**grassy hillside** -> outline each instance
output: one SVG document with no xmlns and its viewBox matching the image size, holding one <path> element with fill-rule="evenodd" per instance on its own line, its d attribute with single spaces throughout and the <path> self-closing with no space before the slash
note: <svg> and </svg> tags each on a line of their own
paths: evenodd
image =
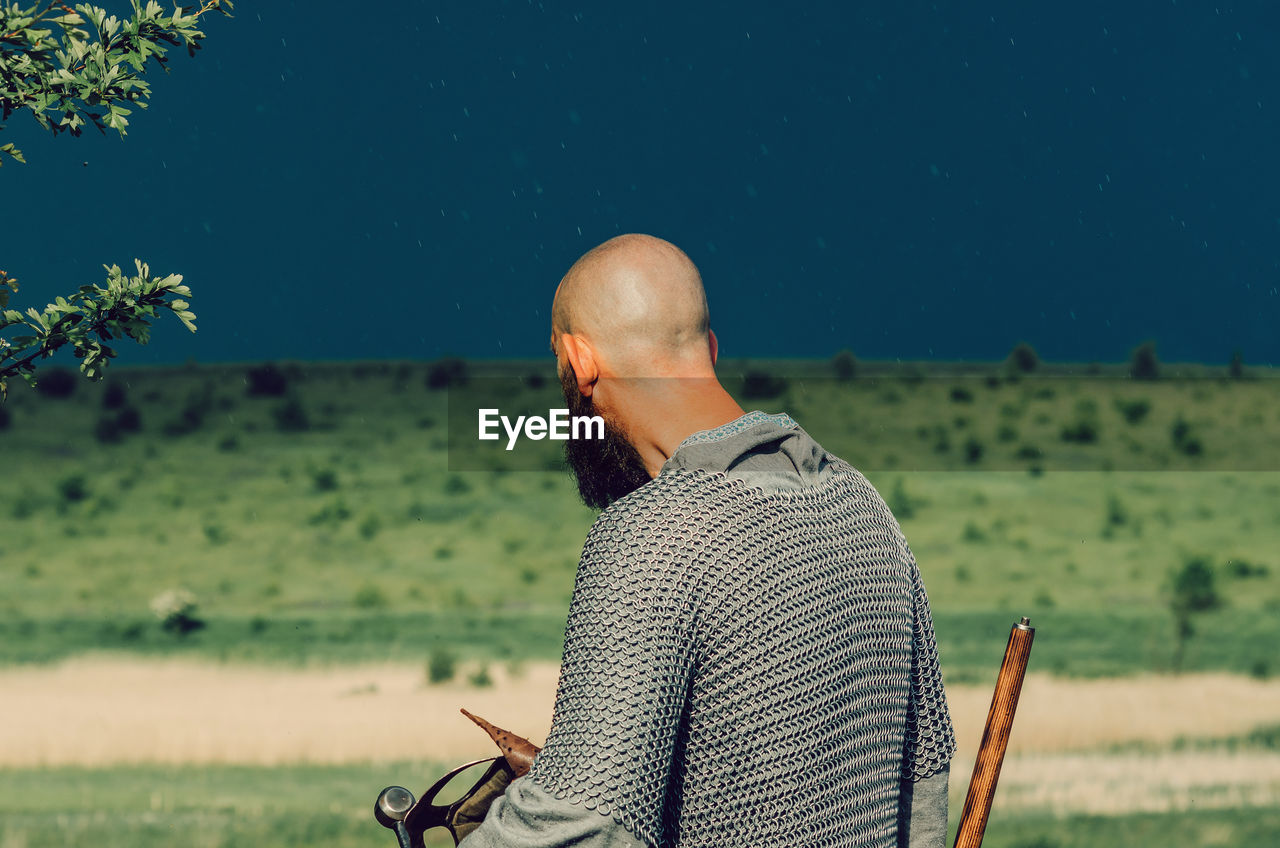
<svg viewBox="0 0 1280 848">
<path fill-rule="evenodd" d="M 592 520 L 564 470 L 451 470 L 478 467 L 470 431 L 448 426 L 447 370 L 427 363 L 319 363 L 264 369 L 251 365 L 116 370 L 104 386 L 72 381 L 69 397 L 51 397 L 17 387 L 6 407 L 0 437 L 5 497 L 0 514 L 0 662 L 41 660 L 97 649 L 296 661 L 425 658 L 432 650 L 495 658 L 556 657 L 580 542 Z M 1204 558 L 1224 604 L 1198 616 L 1184 665 L 1272 674 L 1272 646 L 1280 636 L 1280 479 L 1280 382 L 1267 371 L 1236 381 L 1187 365 L 1152 381 L 1132 381 L 1105 367 L 1077 367 L 1013 379 L 995 364 L 864 364 L 856 379 L 837 380 L 826 363 L 722 363 L 722 373 L 745 407 L 790 412 L 823 444 L 864 470 L 896 511 L 927 581 L 948 674 L 957 679 L 993 674 L 1011 620 L 1029 614 L 1042 631 L 1033 663 L 1064 674 L 1115 674 L 1168 667 L 1172 657 L 1171 574 L 1191 558 Z M 561 405 L 549 362 L 471 363 L 472 386 L 513 385 L 502 405 L 538 409 Z M 148 606 L 157 595 L 175 587 L 193 592 L 204 628 L 183 635 L 163 630 Z M 542 442 L 533 468 L 558 469 L 558 443 Z"/>
</svg>

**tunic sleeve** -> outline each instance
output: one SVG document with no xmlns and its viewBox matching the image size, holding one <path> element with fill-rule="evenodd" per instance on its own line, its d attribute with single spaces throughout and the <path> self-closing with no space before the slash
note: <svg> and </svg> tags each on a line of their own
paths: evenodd
<svg viewBox="0 0 1280 848">
<path fill-rule="evenodd" d="M 565 646 L 552 724 L 545 747 L 536 758 L 528 779 L 552 796 L 613 819 L 643 844 L 654 845 L 664 842 L 663 817 L 693 669 L 695 602 L 687 561 L 692 555 L 685 546 L 669 543 L 660 527 L 642 527 L 634 513 L 623 519 L 606 519 L 606 512 L 589 533 L 579 566 L 566 629 Z"/>
<path fill-rule="evenodd" d="M 929 605 L 923 582 L 913 557 L 912 562 L 913 594 L 914 598 L 911 675 L 903 760 L 903 779 L 917 782 L 936 774 L 949 766 L 956 744 L 944 688 Z"/>
<path fill-rule="evenodd" d="M 496 799 L 479 827 L 461 841 L 460 848 L 554 848 L 571 845 L 575 848 L 644 848 L 643 844 L 611 817 L 602 815 L 581 805 L 560 800 L 548 794 L 525 777 L 512 782 L 503 795 Z"/>
</svg>

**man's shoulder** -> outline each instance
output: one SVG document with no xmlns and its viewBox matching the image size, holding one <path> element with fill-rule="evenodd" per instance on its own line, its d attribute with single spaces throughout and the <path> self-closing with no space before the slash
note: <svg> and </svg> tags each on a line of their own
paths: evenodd
<svg viewBox="0 0 1280 848">
<path fill-rule="evenodd" d="M 853 465 L 825 451 L 824 472 L 821 481 L 785 489 L 756 482 L 754 475 L 692 467 L 667 469 L 645 485 L 622 498 L 600 513 L 587 535 L 587 546 L 603 543 L 608 546 L 645 544 L 656 539 L 670 548 L 682 543 L 692 543 L 737 524 L 758 527 L 760 517 L 771 513 L 813 509 L 824 503 L 831 510 L 844 504 L 861 512 L 881 512 L 891 517 L 887 504 L 869 480 Z"/>
<path fill-rule="evenodd" d="M 656 534 L 673 534 L 681 530 L 694 530 L 733 508 L 735 503 L 750 498 L 751 493 L 724 474 L 693 468 L 667 471 L 615 502 L 598 515 L 588 534 L 588 542 L 594 537 L 629 537 L 652 538 Z"/>
</svg>

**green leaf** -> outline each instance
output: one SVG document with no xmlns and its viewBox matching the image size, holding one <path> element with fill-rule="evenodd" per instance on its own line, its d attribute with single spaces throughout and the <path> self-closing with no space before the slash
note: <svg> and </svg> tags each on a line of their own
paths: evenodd
<svg viewBox="0 0 1280 848">
<path fill-rule="evenodd" d="M 25 163 L 26 161 L 21 151 L 12 143 L 8 143 L 0 146 L 0 153 L 5 154 L 19 163 Z M 0 158 L 0 165 L 4 160 Z"/>
</svg>

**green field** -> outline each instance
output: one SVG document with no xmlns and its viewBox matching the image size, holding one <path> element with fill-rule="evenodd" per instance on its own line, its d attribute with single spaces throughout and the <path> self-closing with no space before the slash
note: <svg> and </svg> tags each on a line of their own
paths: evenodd
<svg viewBox="0 0 1280 848">
<path fill-rule="evenodd" d="M 291 848 L 321 844 L 333 848 L 395 848 L 395 837 L 373 820 L 372 805 L 379 788 L 392 783 L 406 784 L 416 792 L 446 769 L 423 761 L 371 765 L 263 767 L 137 767 L 108 769 L 0 770 L 0 848 L 62 848 L 69 845 L 102 848 L 158 848 L 179 845 L 195 848 Z M 1280 809 L 1256 808 L 1246 812 L 1218 809 L 1117 816 L 1063 816 L 1023 811 L 1003 812 L 997 807 L 989 822 L 984 844 L 990 848 L 1097 848 L 1101 846 L 1226 846 L 1270 845 L 1280 830 Z M 453 845 L 440 830 L 427 846 Z M 953 838 L 961 804 L 953 803 L 950 818 Z"/>
<path fill-rule="evenodd" d="M 539 447 L 530 471 L 464 444 L 450 451 L 448 391 L 427 387 L 431 363 L 284 363 L 282 395 L 250 395 L 247 365 L 115 369 L 104 386 L 77 381 L 69 398 L 49 398 L 15 385 L 0 421 L 5 497 L 0 509 L 0 663 L 13 666 L 100 651 L 298 665 L 394 660 L 426 664 L 433 654 L 504 663 L 557 659 L 578 550 L 595 514 L 581 505 L 551 443 Z M 1236 381 L 1191 365 L 1157 381 L 1128 381 L 1111 369 L 1067 368 L 1012 380 L 999 365 L 866 364 L 857 380 L 835 380 L 826 363 L 724 363 L 727 384 L 746 408 L 789 412 L 824 445 L 864 470 L 898 515 L 928 586 L 947 681 L 992 680 L 1012 621 L 1029 614 L 1038 631 L 1031 669 L 1066 677 L 1124 676 L 1174 670 L 1173 574 L 1192 558 L 1208 564 L 1219 605 L 1195 616 L 1182 668 L 1271 678 L 1280 671 L 1280 444 L 1280 379 L 1266 370 Z M 374 792 L 391 781 L 421 789 L 442 769 L 432 762 L 390 764 L 0 769 L 0 848 L 63 846 L 393 845 L 369 815 Z M 996 848 L 1068 848 L 1075 845 L 1272 845 L 1280 831 L 1274 807 L 1228 806 L 1063 817 L 1046 808 L 997 809 L 985 843 Z M 535 409 L 560 405 L 549 363 L 472 363 L 472 379 L 523 380 L 509 402 Z M 203 627 L 184 634 L 163 628 L 149 606 L 161 592 L 190 590 Z M 1264 733 L 1248 743 L 1274 757 L 1274 739 Z M 953 785 L 953 823 L 964 795 Z"/>
<path fill-rule="evenodd" d="M 115 370 L 106 386 L 80 382 L 69 398 L 51 399 L 17 387 L 6 408 L 11 420 L 0 434 L 7 494 L 0 518 L 0 662 L 43 661 L 92 649 L 193 653 L 231 659 L 308 661 L 423 658 L 436 646 L 474 657 L 556 659 L 580 542 L 592 520 L 565 471 L 448 471 L 465 463 L 446 452 L 446 391 L 425 388 L 425 363 L 283 365 L 285 395 L 248 396 L 245 365 Z M 825 445 L 862 468 L 895 509 L 926 578 L 948 673 L 960 679 L 989 673 L 1010 621 L 1028 614 L 1041 630 L 1035 664 L 1062 674 L 1095 675 L 1166 669 L 1171 660 L 1170 574 L 1193 556 L 1207 559 L 1223 605 L 1198 617 L 1184 667 L 1270 675 L 1280 626 L 1280 466 L 1274 434 L 1280 425 L 1280 380 L 1194 377 L 1143 382 L 1089 374 L 1055 374 L 1009 381 L 994 365 L 922 377 L 921 366 L 883 367 L 853 381 L 834 381 L 819 364 L 783 363 L 769 373 L 791 373 L 776 398 L 743 398 L 744 407 L 789 411 Z M 162 631 L 148 605 L 157 594 L 179 586 L 194 593 L 205 628 L 182 637 Z M 477 374 L 542 374 L 548 363 L 490 363 L 471 366 Z M 558 405 L 551 380 L 516 403 Z M 1132 424 L 1120 409 L 1139 400 L 1149 411 Z M 136 433 L 113 426 L 127 408 L 136 411 Z M 1094 441 L 1077 441 L 1079 422 L 1092 421 Z M 542 465 L 556 465 L 559 446 L 546 442 Z M 761 367 L 729 363 L 729 375 Z M 115 409 L 102 407 L 113 382 Z M 1263 471 L 1240 470 L 1246 456 Z"/>
</svg>

